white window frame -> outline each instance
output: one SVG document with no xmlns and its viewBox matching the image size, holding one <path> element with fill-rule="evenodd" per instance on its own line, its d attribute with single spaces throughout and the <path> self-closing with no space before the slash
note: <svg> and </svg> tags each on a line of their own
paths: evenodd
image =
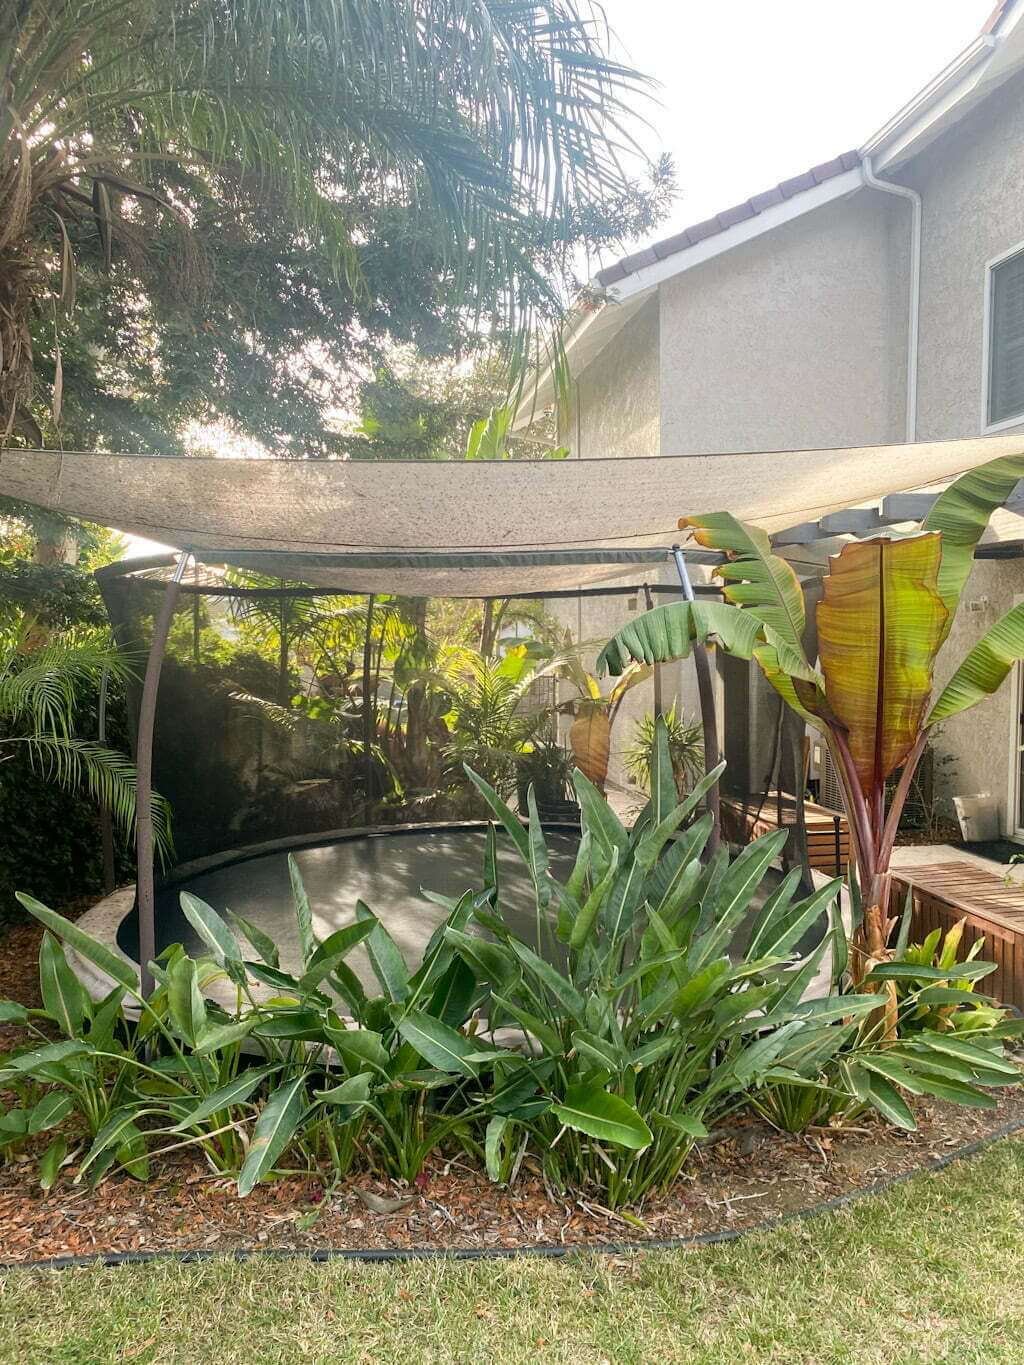
<svg viewBox="0 0 1024 1365">
<path fill-rule="evenodd" d="M 1024 254 L 1024 240 L 986 261 L 984 281 L 981 407 L 981 434 L 991 434 L 1024 425 L 1024 409 L 1020 414 L 994 422 L 989 421 L 991 333 L 992 317 L 993 275 L 997 267 L 1015 256 Z"/>
<path fill-rule="evenodd" d="M 1024 708 L 1024 663 L 1017 661 L 1012 667 L 1010 675 L 1010 706 L 1009 763 L 1006 817 L 1003 823 L 1005 835 L 1009 840 L 1024 843 L 1024 827 L 1020 820 L 1021 784 L 1020 759 L 1021 737 L 1021 715 Z M 1011 606 L 1016 607 L 1024 602 L 1024 594 L 1014 594 Z"/>
</svg>

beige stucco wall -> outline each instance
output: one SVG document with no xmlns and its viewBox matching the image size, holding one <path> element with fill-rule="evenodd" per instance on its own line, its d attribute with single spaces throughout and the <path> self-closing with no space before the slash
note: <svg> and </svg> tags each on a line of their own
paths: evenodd
<svg viewBox="0 0 1024 1365">
<path fill-rule="evenodd" d="M 952 817 L 949 798 L 953 793 L 966 794 L 990 793 L 997 798 L 1005 831 L 1012 834 L 1016 821 L 1011 801 L 1011 768 L 1014 754 L 1012 716 L 1015 692 L 1012 674 L 997 693 L 973 709 L 953 718 L 940 728 L 936 745 L 937 752 L 948 756 L 948 761 L 937 766 L 937 790 L 944 799 L 944 810 Z M 977 640 L 1024 594 L 1024 560 L 989 560 L 976 563 L 962 596 L 960 608 L 938 664 L 936 675 L 936 695 Z"/>
<path fill-rule="evenodd" d="M 659 299 L 655 296 L 628 322 L 575 383 L 568 423 L 559 436 L 576 457 L 652 456 L 660 453 Z"/>
<path fill-rule="evenodd" d="M 886 442 L 903 438 L 906 330 L 905 275 L 909 225 L 906 207 L 885 196 L 861 193 L 827 205 L 666 281 L 660 290 L 662 427 L 661 450 L 675 454 L 822 447 Z"/>
<path fill-rule="evenodd" d="M 923 440 L 977 435 L 983 428 L 983 328 L 987 262 L 1024 242 L 1024 77 L 1015 77 L 901 171 L 900 180 L 921 192 L 923 204 L 918 435 Z M 1011 833 L 1017 821 L 1011 808 L 1011 772 L 1014 761 L 1011 722 L 1014 689 L 1012 676 L 995 697 L 944 726 L 938 747 L 950 760 L 940 768 L 946 793 L 990 792 L 998 798 L 1004 829 Z M 1019 561 L 978 562 L 962 598 L 961 609 L 943 653 L 936 681 L 940 686 L 967 651 L 1024 590 L 1024 565 Z"/>
<path fill-rule="evenodd" d="M 1024 242 L 1024 77 L 1016 77 L 988 98 L 966 118 L 928 148 L 900 173 L 899 180 L 921 192 L 923 204 L 918 437 L 923 440 L 977 435 L 982 429 L 982 386 L 983 320 L 987 262 Z"/>
</svg>

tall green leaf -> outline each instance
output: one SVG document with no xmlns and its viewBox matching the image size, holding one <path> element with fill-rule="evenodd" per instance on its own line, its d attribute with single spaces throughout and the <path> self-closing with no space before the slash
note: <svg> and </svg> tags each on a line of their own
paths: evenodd
<svg viewBox="0 0 1024 1365">
<path fill-rule="evenodd" d="M 393 1013 L 395 1025 L 401 1036 L 432 1066 L 444 1071 L 455 1072 L 468 1077 L 476 1076 L 479 1068 L 471 1058 L 481 1050 L 471 1039 L 422 1011 L 412 1010 L 404 1013 L 396 1009 Z"/>
<path fill-rule="evenodd" d="M 84 989 L 68 964 L 59 941 L 48 931 L 44 933 L 39 955 L 40 985 L 44 1008 L 55 1020 L 67 1038 L 79 1037 L 84 1022 L 91 1012 L 91 1007 Z"/>
<path fill-rule="evenodd" d="M 1024 477 L 1024 454 L 1000 458 L 969 471 L 957 479 L 938 496 L 922 525 L 925 532 L 942 532 L 942 549 L 937 581 L 938 591 L 947 609 L 948 615 L 942 634 L 943 641 L 948 634 L 963 589 L 973 567 L 974 551 L 982 536 L 994 511 L 1006 501 L 1020 479 Z"/>
<path fill-rule="evenodd" d="M 529 866 L 530 862 L 529 835 L 518 817 L 498 795 L 492 786 L 465 764 L 464 770 L 508 834 L 524 862 Z"/>
<path fill-rule="evenodd" d="M 130 990 L 137 991 L 138 978 L 134 969 L 127 959 L 113 952 L 77 926 L 25 893 L 17 892 L 16 898 L 22 906 L 48 929 L 120 984 Z"/>
<path fill-rule="evenodd" d="M 194 1045 L 201 1039 L 206 1029 L 206 1005 L 198 984 L 197 965 L 193 959 L 183 956 L 171 963 L 167 970 L 166 985 L 168 1005 L 173 1021 L 187 1043 Z"/>
<path fill-rule="evenodd" d="M 1014 662 L 1024 659 L 1024 602 L 1014 607 L 997 622 L 968 653 L 946 685 L 927 718 L 927 725 L 934 725 L 970 708 L 994 694 L 1005 679 Z"/>
<path fill-rule="evenodd" d="M 226 924 L 213 908 L 200 898 L 188 892 L 181 892 L 179 898 L 182 911 L 188 921 L 199 936 L 212 950 L 218 961 L 242 962 L 243 956 L 236 939 Z"/>
<path fill-rule="evenodd" d="M 259 1067 L 248 1068 L 233 1079 L 206 1096 L 175 1125 L 172 1131 L 183 1132 L 203 1122 L 220 1111 L 227 1110 L 248 1100 L 267 1077 L 278 1069 L 277 1064 L 269 1064 Z"/>
<path fill-rule="evenodd" d="M 403 957 L 395 942 L 376 916 L 362 901 L 356 901 L 356 920 L 372 922 L 372 930 L 363 942 L 373 970 L 384 993 L 391 1002 L 399 1002 L 405 999 L 409 992 L 409 972 Z"/>
<path fill-rule="evenodd" d="M 255 1127 L 251 1143 L 238 1178 L 237 1186 L 239 1195 L 244 1198 L 264 1176 L 270 1172 L 292 1138 L 299 1124 L 305 1105 L 305 1075 L 299 1075 L 281 1085 L 268 1097 Z"/>
<path fill-rule="evenodd" d="M 610 1093 L 598 1084 L 585 1082 L 569 1087 L 563 1100 L 553 1105 L 552 1111 L 562 1124 L 595 1138 L 634 1151 L 641 1151 L 651 1144 L 653 1136 L 648 1126 L 636 1109 L 619 1096 Z"/>
<path fill-rule="evenodd" d="M 297 862 L 291 853 L 287 860 L 303 964 L 307 967 L 317 945 L 313 927 L 312 911 Z"/>
</svg>

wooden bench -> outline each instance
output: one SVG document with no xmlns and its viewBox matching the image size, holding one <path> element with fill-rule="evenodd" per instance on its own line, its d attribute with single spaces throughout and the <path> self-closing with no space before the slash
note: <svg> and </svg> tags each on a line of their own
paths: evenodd
<svg viewBox="0 0 1024 1365">
<path fill-rule="evenodd" d="M 745 844 L 763 835 L 784 827 L 793 827 L 796 819 L 796 802 L 791 794 L 772 791 L 766 796 L 722 797 L 722 831 L 726 840 L 735 844 Z M 804 813 L 810 867 L 835 875 L 843 873 L 850 858 L 850 842 L 848 825 L 844 813 L 805 800 Z"/>
<path fill-rule="evenodd" d="M 948 930 L 961 919 L 966 919 L 962 944 L 963 952 L 981 936 L 986 940 L 980 957 L 996 963 L 996 971 L 979 983 L 979 990 L 1024 1011 L 1024 886 L 1008 885 L 1002 877 L 968 861 L 951 860 L 932 864 L 894 869 L 890 913 L 901 913 L 906 896 L 910 891 L 914 913 L 910 940 L 920 942 L 934 929 Z"/>
</svg>

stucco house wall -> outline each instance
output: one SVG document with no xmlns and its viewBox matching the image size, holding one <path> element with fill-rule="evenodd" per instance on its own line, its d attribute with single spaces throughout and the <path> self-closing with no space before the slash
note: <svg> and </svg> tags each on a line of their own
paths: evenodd
<svg viewBox="0 0 1024 1365">
<path fill-rule="evenodd" d="M 1024 78 L 1022 74 L 1001 87 L 901 171 L 899 181 L 919 191 L 923 200 L 918 415 L 918 439 L 929 440 L 977 435 L 983 428 L 983 330 L 987 262 L 1024 243 Z"/>
<path fill-rule="evenodd" d="M 578 378 L 574 388 L 568 421 L 558 435 L 575 457 L 645 457 L 661 454 L 659 338 L 659 299 L 655 295 L 624 327 Z"/>
<path fill-rule="evenodd" d="M 661 449 L 676 454 L 806 448 L 878 443 L 902 439 L 904 424 L 906 335 L 905 279 L 910 227 L 905 205 L 889 196 L 862 192 L 827 205 L 666 281 L 661 288 Z"/>
<path fill-rule="evenodd" d="M 904 168 L 899 179 L 923 195 L 918 434 L 922 440 L 970 436 L 983 431 L 986 378 L 983 372 L 985 296 L 987 287 L 987 263 L 1024 243 L 1024 76 L 1017 76 L 999 89 Z M 998 799 L 1005 831 L 1012 833 L 1018 822 L 1012 803 L 1014 677 L 992 698 L 944 726 L 936 747 L 949 758 L 937 769 L 942 794 L 991 792 Z M 1019 561 L 979 561 L 963 593 L 960 613 L 939 662 L 937 686 L 942 686 L 967 651 L 1024 591 L 1024 565 Z"/>
</svg>

